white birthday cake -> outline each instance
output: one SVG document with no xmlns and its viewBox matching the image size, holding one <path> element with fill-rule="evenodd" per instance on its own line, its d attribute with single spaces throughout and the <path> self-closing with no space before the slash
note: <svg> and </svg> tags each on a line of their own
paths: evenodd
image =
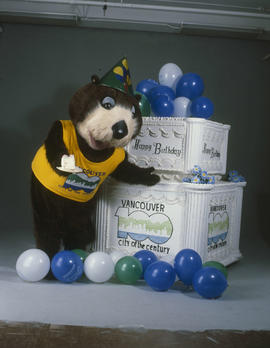
<svg viewBox="0 0 270 348">
<path fill-rule="evenodd" d="M 126 148 L 129 155 L 129 161 L 134 163 L 141 167 L 153 166 L 161 179 L 157 185 L 150 187 L 139 185 L 131 185 L 120 183 L 110 179 L 105 183 L 98 197 L 96 226 L 97 230 L 97 239 L 93 249 L 109 252 L 119 250 L 131 255 L 140 250 L 146 250 L 153 251 L 160 258 L 171 262 L 180 249 L 189 248 L 196 250 L 202 258 L 203 262 L 213 260 L 221 262 L 225 265 L 231 264 L 241 258 L 239 247 L 243 190 L 246 183 L 243 177 L 232 171 L 224 181 L 224 176 L 226 172 L 228 137 L 230 125 L 218 123 L 195 115 L 201 110 L 195 110 L 193 117 L 178 117 L 187 113 L 192 108 L 182 107 L 189 104 L 181 97 L 181 101 L 175 99 L 174 110 L 177 110 L 177 102 L 181 102 L 181 107 L 178 116 L 159 117 L 157 112 L 155 116 L 143 117 L 143 123 L 140 133 Z M 155 109 L 155 99 L 151 106 Z"/>
</svg>

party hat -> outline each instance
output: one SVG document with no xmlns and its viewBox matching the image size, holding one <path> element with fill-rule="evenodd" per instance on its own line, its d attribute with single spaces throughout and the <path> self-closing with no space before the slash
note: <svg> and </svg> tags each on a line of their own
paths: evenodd
<svg viewBox="0 0 270 348">
<path fill-rule="evenodd" d="M 134 96 L 131 80 L 130 74 L 126 57 L 124 57 L 109 70 L 100 80 L 99 84 L 117 89 L 125 93 Z"/>
</svg>

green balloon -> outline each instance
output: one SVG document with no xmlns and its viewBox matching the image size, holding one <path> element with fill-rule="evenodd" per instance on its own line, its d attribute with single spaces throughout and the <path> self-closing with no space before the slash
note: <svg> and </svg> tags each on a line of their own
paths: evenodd
<svg viewBox="0 0 270 348">
<path fill-rule="evenodd" d="M 118 260 L 118 261 L 115 266 L 115 273 L 117 277 L 122 283 L 129 284 L 133 284 L 139 279 L 140 279 L 143 272 L 143 270 L 141 262 L 136 258 L 132 256 L 126 256 Z"/>
<path fill-rule="evenodd" d="M 88 256 L 89 256 L 89 252 L 87 252 L 81 249 L 76 249 L 72 250 L 72 251 L 77 254 L 80 258 L 83 263 Z"/>
<path fill-rule="evenodd" d="M 208 261 L 203 264 L 203 267 L 213 267 L 217 269 L 223 273 L 227 280 L 228 275 L 228 272 L 226 268 L 222 263 L 215 261 Z"/>
<path fill-rule="evenodd" d="M 143 117 L 149 117 L 151 113 L 151 107 L 149 102 L 147 98 L 144 94 L 137 92 L 135 93 L 141 96 L 140 102 L 139 100 L 139 105 L 141 113 Z"/>
<path fill-rule="evenodd" d="M 81 249 L 73 249 L 72 252 L 76 253 L 80 258 L 83 263 L 84 263 L 85 259 L 88 257 L 90 253 L 85 251 Z M 78 282 L 89 282 L 89 280 L 84 273 L 83 273 L 80 279 L 78 279 Z"/>
</svg>

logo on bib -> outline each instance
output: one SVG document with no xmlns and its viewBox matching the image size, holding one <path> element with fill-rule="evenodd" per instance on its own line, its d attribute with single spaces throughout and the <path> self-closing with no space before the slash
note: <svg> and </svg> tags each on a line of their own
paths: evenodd
<svg viewBox="0 0 270 348">
<path fill-rule="evenodd" d="M 63 186 L 66 189 L 73 191 L 84 191 L 84 192 L 89 194 L 90 193 L 96 189 L 101 179 L 97 176 L 88 177 L 85 173 L 79 173 L 77 174 L 72 174 L 68 176 Z"/>
</svg>

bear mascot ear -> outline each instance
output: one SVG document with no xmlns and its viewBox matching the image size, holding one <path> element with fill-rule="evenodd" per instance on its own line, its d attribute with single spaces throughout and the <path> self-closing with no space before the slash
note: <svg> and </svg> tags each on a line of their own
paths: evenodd
<svg viewBox="0 0 270 348">
<path fill-rule="evenodd" d="M 134 95 L 138 102 L 139 101 L 140 101 L 142 97 L 140 94 L 136 94 Z"/>
<path fill-rule="evenodd" d="M 92 83 L 97 85 L 100 81 L 99 77 L 96 75 L 92 75 L 91 80 Z"/>
</svg>

